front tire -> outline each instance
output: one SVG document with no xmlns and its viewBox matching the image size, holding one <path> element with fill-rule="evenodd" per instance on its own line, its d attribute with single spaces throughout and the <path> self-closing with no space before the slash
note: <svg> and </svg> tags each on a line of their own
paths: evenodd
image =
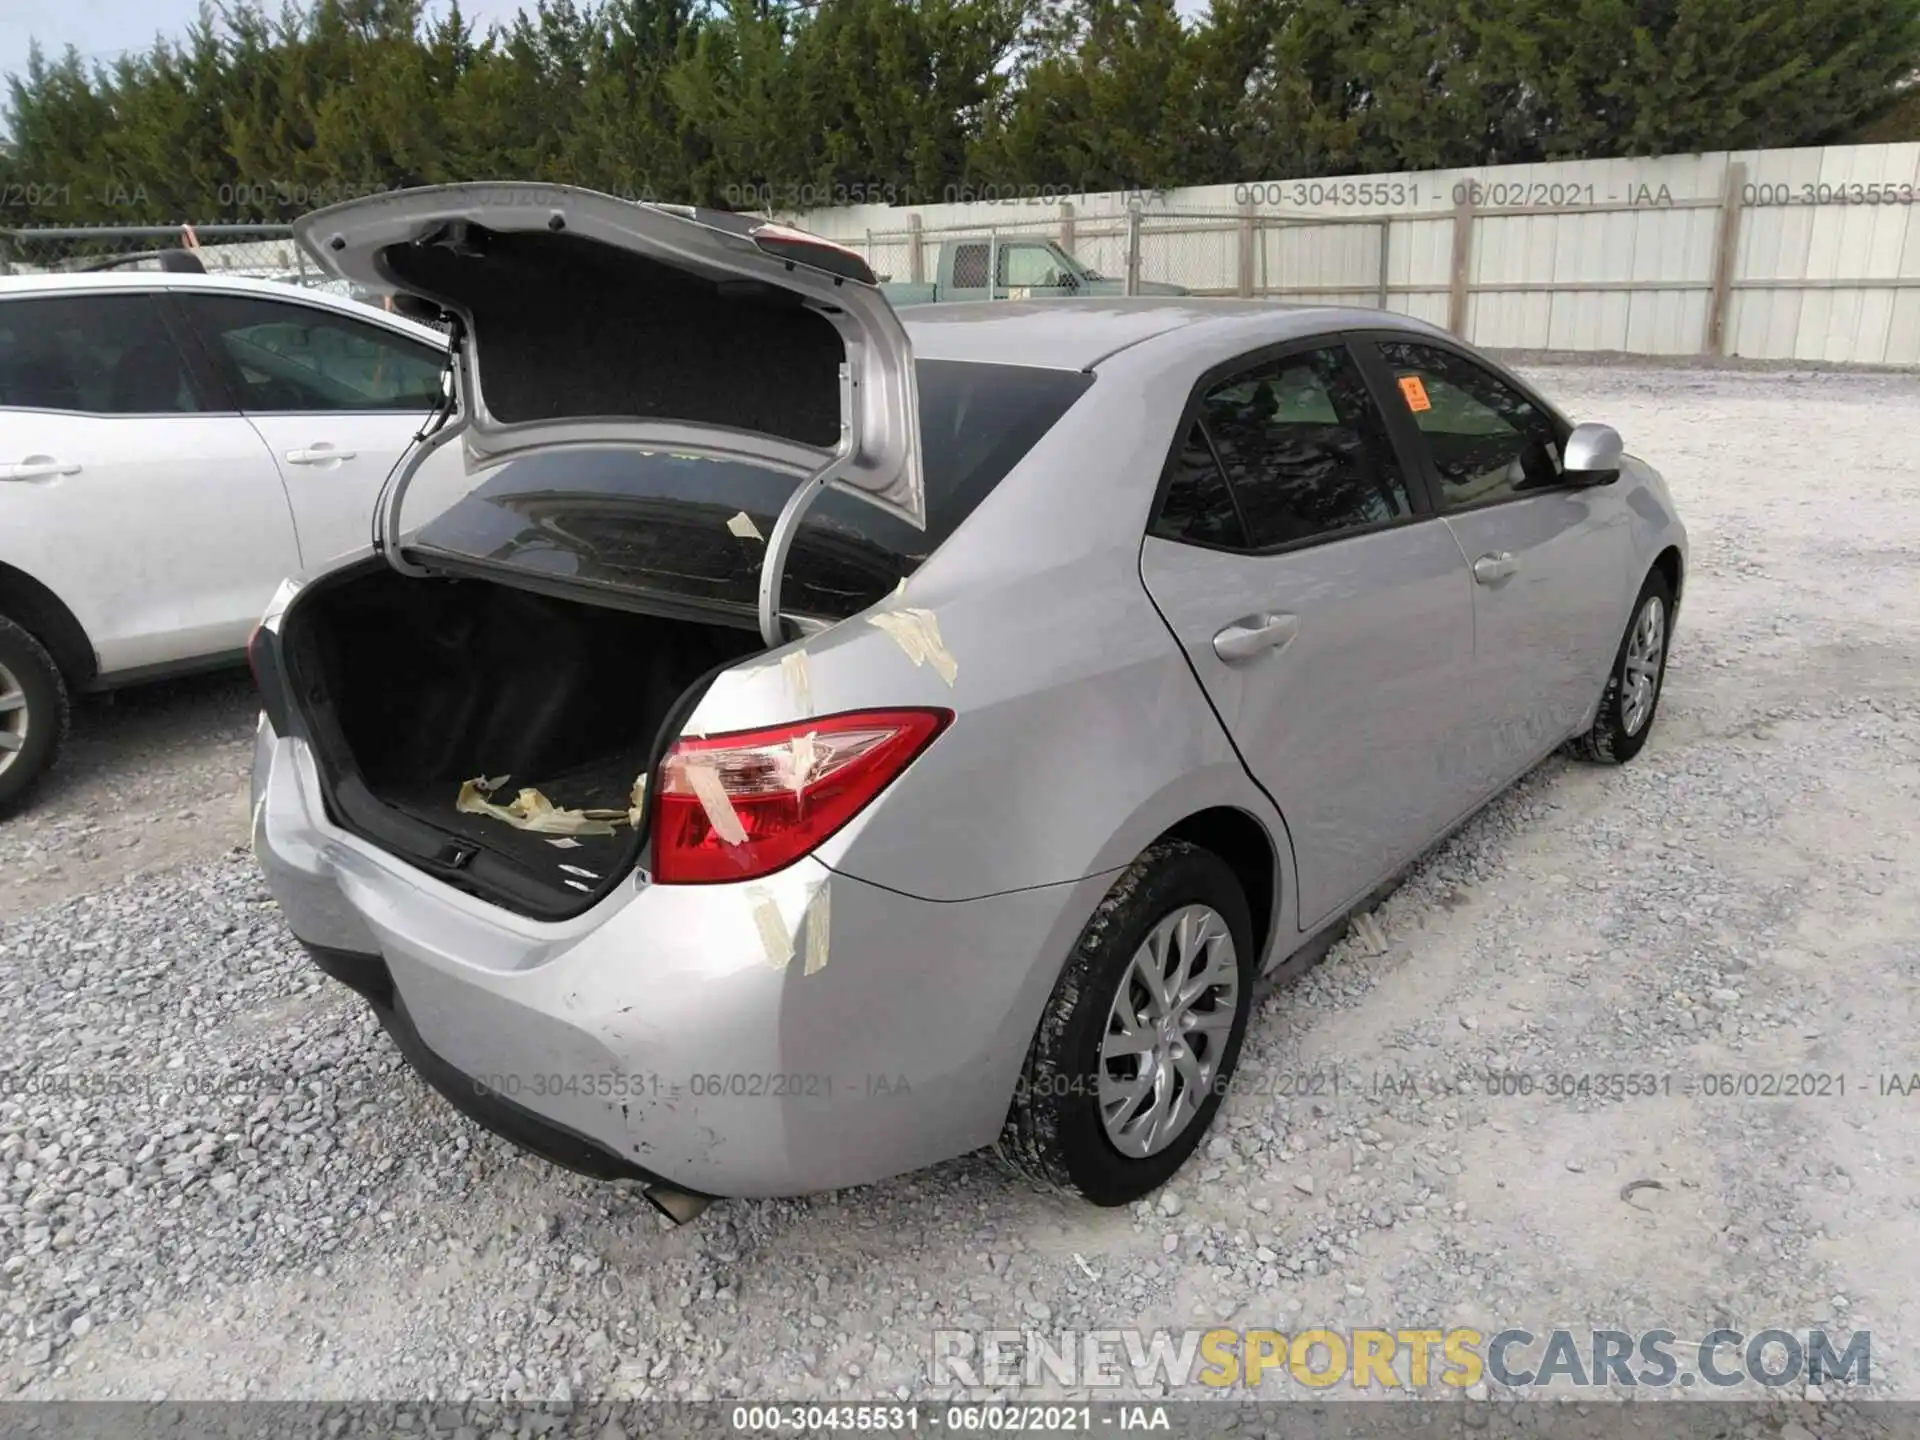
<svg viewBox="0 0 1920 1440">
<path fill-rule="evenodd" d="M 31 633 L 0 615 L 0 816 L 18 804 L 54 763 L 67 733 L 70 702 L 64 680 L 48 652 Z"/>
<path fill-rule="evenodd" d="M 1595 762 L 1623 764 L 1637 756 L 1652 731 L 1664 678 L 1674 610 L 1672 589 L 1664 575 L 1657 569 L 1650 572 L 1639 593 L 1592 727 L 1573 741 L 1574 753 Z"/>
<path fill-rule="evenodd" d="M 1166 1183 L 1205 1136 L 1236 1064 L 1251 1008 L 1256 958 L 1247 901 L 1234 873 L 1218 856 L 1183 841 L 1163 841 L 1149 848 L 1122 875 L 1084 928 L 1037 1029 L 996 1152 L 1015 1173 L 1103 1206 L 1126 1205 Z"/>
</svg>

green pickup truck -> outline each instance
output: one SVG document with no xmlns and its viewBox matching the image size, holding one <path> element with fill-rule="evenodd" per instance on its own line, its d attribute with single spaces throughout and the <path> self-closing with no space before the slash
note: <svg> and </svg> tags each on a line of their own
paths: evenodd
<svg viewBox="0 0 1920 1440">
<path fill-rule="evenodd" d="M 1030 238 L 950 239 L 941 243 L 937 279 L 930 284 L 884 280 L 881 289 L 895 307 L 949 300 L 983 300 L 989 298 L 988 276 L 991 270 L 995 278 L 990 298 L 1012 299 L 1125 294 L 1125 282 L 1099 275 L 1052 241 Z M 1184 295 L 1191 292 L 1180 286 L 1143 282 L 1137 288 L 1142 295 Z"/>
</svg>

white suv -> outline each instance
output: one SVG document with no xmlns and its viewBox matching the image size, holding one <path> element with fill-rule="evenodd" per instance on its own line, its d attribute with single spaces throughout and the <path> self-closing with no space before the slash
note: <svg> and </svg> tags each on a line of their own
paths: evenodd
<svg viewBox="0 0 1920 1440">
<path fill-rule="evenodd" d="M 439 332 L 350 299 L 269 282 L 188 273 L 131 272 L 0 277 L 0 813 L 52 765 L 66 729 L 69 694 L 241 661 L 249 635 L 282 580 L 367 543 L 380 486 L 442 394 L 446 350 Z"/>
</svg>

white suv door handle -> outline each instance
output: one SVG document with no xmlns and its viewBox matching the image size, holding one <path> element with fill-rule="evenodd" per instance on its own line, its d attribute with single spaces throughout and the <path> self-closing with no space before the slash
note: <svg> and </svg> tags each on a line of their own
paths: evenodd
<svg viewBox="0 0 1920 1440">
<path fill-rule="evenodd" d="M 38 480 L 79 473 L 81 467 L 77 464 L 64 464 L 50 456 L 37 455 L 28 457 L 21 463 L 0 465 L 0 479 L 24 481 Z"/>
<path fill-rule="evenodd" d="M 286 459 L 290 464 L 311 465 L 354 459 L 357 452 L 336 449 L 323 441 L 311 447 L 291 450 L 286 453 Z"/>
<path fill-rule="evenodd" d="M 1473 563 L 1472 569 L 1475 581 L 1483 585 L 1490 585 L 1510 577 L 1517 572 L 1518 564 L 1510 552 L 1502 552 L 1496 555 L 1483 555 Z"/>
<path fill-rule="evenodd" d="M 1217 656 L 1228 664 L 1251 660 L 1268 651 L 1282 648 L 1297 635 L 1299 627 L 1298 617 L 1291 614 L 1258 614 L 1242 618 L 1217 632 L 1212 643 Z"/>
</svg>

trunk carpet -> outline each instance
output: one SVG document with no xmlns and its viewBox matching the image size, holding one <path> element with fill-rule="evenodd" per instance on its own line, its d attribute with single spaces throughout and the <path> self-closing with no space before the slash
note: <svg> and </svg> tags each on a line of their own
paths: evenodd
<svg viewBox="0 0 1920 1440">
<path fill-rule="evenodd" d="M 382 785 L 376 792 L 380 799 L 407 814 L 563 883 L 570 878 L 591 886 L 586 877 L 571 876 L 559 867 L 570 864 L 605 879 L 616 866 L 631 863 L 633 832 L 622 823 L 614 836 L 573 836 L 578 845 L 553 845 L 561 837 L 524 831 L 488 816 L 464 813 L 456 809 L 460 782 L 435 781 L 402 786 Z M 626 809 L 635 776 L 646 763 L 648 747 L 638 746 L 548 776 L 512 775 L 494 796 L 496 803 L 507 803 L 523 788 L 538 789 L 557 806 L 573 809 Z"/>
</svg>

